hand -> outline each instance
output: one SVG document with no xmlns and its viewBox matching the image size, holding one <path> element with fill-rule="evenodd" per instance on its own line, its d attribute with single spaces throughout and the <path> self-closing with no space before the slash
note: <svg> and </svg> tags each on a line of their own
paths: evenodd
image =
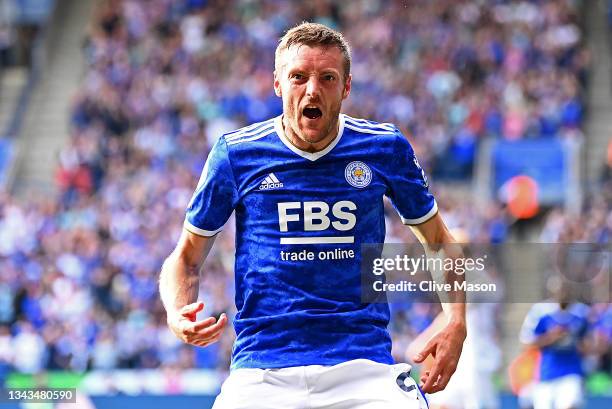
<svg viewBox="0 0 612 409">
<path fill-rule="evenodd" d="M 173 314 L 168 314 L 168 326 L 176 336 L 188 344 L 204 347 L 216 342 L 220 337 L 225 326 L 228 320 L 226 314 L 222 313 L 217 321 L 215 317 L 210 317 L 200 321 L 196 321 L 196 316 L 204 307 L 204 303 L 200 302 L 196 302 L 183 307 L 177 312 Z"/>
<path fill-rule="evenodd" d="M 433 367 L 428 371 L 424 372 L 420 379 L 420 386 L 423 391 L 427 393 L 434 393 L 443 390 L 449 382 L 450 378 L 455 371 L 460 357 L 464 341 L 467 335 L 465 324 L 460 322 L 460 324 L 451 322 L 429 340 L 423 349 L 413 357 L 414 362 L 421 363 L 431 354 L 434 359 Z"/>
<path fill-rule="evenodd" d="M 532 345 L 541 348 L 547 347 L 557 343 L 561 341 L 569 334 L 568 330 L 561 326 L 556 326 L 548 330 L 546 333 L 545 333 L 536 338 Z"/>
<path fill-rule="evenodd" d="M 568 330 L 565 328 L 561 326 L 556 326 L 550 330 L 547 334 L 553 342 L 560 340 L 568 334 Z"/>
</svg>

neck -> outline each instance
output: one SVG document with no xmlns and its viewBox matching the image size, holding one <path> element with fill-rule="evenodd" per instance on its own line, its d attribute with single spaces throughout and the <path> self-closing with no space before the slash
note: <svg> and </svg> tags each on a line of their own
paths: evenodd
<svg viewBox="0 0 612 409">
<path fill-rule="evenodd" d="M 281 123 L 282 123 L 284 135 L 290 143 L 299 149 L 306 152 L 313 153 L 321 151 L 328 147 L 335 139 L 339 132 L 339 119 L 336 120 L 336 124 L 332 127 L 330 132 L 321 140 L 317 142 L 309 142 L 299 137 L 289 124 L 285 116 L 283 115 Z"/>
</svg>

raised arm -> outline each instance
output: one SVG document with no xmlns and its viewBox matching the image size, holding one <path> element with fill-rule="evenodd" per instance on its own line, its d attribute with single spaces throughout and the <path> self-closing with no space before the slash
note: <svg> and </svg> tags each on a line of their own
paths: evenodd
<svg viewBox="0 0 612 409">
<path fill-rule="evenodd" d="M 431 370 L 425 372 L 421 377 L 421 388 L 428 393 L 433 393 L 444 389 L 455 371 L 460 357 L 464 341 L 467 334 L 465 312 L 465 294 L 461 291 L 452 291 L 445 294 L 440 294 L 443 308 L 447 319 L 446 325 L 430 339 L 422 350 L 413 357 L 414 362 L 421 363 L 431 354 L 435 360 Z M 439 256 L 454 258 L 463 257 L 460 247 L 454 240 L 443 221 L 439 213 L 425 222 L 417 225 L 410 226 L 412 230 L 425 248 L 428 257 L 435 257 Z M 452 272 L 442 272 L 447 282 L 451 283 L 463 279 Z"/>
<path fill-rule="evenodd" d="M 216 236 L 208 237 L 197 235 L 184 228 L 176 247 L 163 264 L 161 271 L 159 285 L 160 296 L 167 313 L 167 322 L 169 327 L 175 335 L 186 343 L 198 346 L 206 346 L 218 340 L 227 322 L 227 317 L 224 312 L 218 320 L 214 317 L 209 317 L 199 321 L 196 320 L 196 314 L 204 308 L 204 303 L 197 301 L 199 289 L 199 275 L 202 265 L 214 242 Z"/>
</svg>

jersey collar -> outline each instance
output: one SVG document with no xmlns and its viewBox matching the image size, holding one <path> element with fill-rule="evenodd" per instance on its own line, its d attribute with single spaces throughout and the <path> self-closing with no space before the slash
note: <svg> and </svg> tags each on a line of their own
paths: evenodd
<svg viewBox="0 0 612 409">
<path fill-rule="evenodd" d="M 300 149 L 295 146 L 289 141 L 284 132 L 282 124 L 282 115 L 275 118 L 274 122 L 275 130 L 282 142 L 293 152 L 302 157 L 311 161 L 314 161 L 322 157 L 331 151 L 339 142 L 343 134 L 345 121 L 344 118 L 344 114 L 339 114 L 339 128 L 337 137 L 324 149 L 320 151 L 311 153 L 312 152 L 307 152 Z"/>
</svg>

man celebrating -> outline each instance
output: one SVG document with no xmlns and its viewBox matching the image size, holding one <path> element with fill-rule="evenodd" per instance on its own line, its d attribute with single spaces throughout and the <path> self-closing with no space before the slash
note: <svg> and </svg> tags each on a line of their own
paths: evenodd
<svg viewBox="0 0 612 409">
<path fill-rule="evenodd" d="M 234 322 L 237 337 L 232 354 L 231 372 L 215 403 L 214 409 L 299 408 L 425 408 L 426 401 L 410 376 L 410 364 L 392 364 L 390 335 L 386 329 L 390 316 L 387 304 L 361 302 L 360 245 L 366 243 L 382 243 L 385 235 L 383 197 L 388 195 L 401 217 L 430 252 L 453 241 L 438 212 L 437 206 L 410 144 L 395 126 L 353 118 L 340 113 L 342 102 L 351 93 L 350 48 L 341 34 L 320 24 L 304 23 L 288 31 L 278 45 L 275 57 L 274 89 L 283 102 L 283 115 L 221 136 L 210 153 L 187 212 L 184 229 L 175 250 L 164 263 L 160 279 L 160 290 L 171 330 L 187 344 L 206 346 L 218 340 L 227 322 L 226 314 L 197 321 L 196 315 L 204 306 L 198 300 L 199 270 L 217 235 L 234 210 L 236 218 L 236 249 L 235 280 L 237 313 Z M 421 378 L 423 391 L 431 393 L 444 389 L 456 367 L 466 333 L 464 303 L 458 302 L 444 306 L 449 323 L 413 358 L 419 363 L 431 354 L 436 358 L 432 369 Z"/>
<path fill-rule="evenodd" d="M 589 307 L 583 304 L 573 302 L 568 284 L 553 276 L 547 284 L 552 294 L 552 299 L 539 303 L 534 304 L 528 313 L 521 329 L 520 340 L 524 344 L 539 348 L 541 355 L 537 380 L 533 392 L 533 408 L 538 409 L 575 409 L 583 406 L 583 380 L 584 374 L 582 366 L 583 356 L 591 351 L 591 346 L 588 340 L 588 319 Z"/>
</svg>

